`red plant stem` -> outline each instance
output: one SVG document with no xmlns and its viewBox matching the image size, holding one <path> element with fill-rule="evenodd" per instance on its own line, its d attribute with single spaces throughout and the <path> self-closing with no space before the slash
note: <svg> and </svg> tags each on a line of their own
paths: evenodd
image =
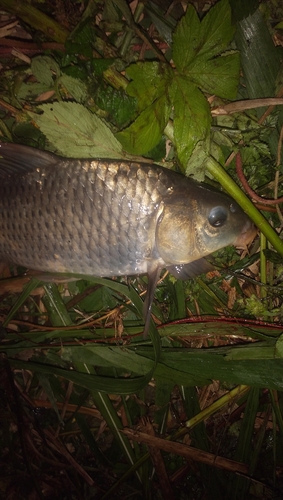
<svg viewBox="0 0 283 500">
<path fill-rule="evenodd" d="M 242 162 L 240 153 L 239 151 L 236 155 L 236 170 L 238 177 L 241 182 L 244 189 L 249 196 L 255 201 L 265 205 L 275 205 L 281 203 L 283 203 L 283 197 L 277 198 L 278 199 L 268 200 L 263 198 L 255 193 L 255 192 L 249 185 L 247 181 L 243 172 L 242 166 Z"/>
</svg>

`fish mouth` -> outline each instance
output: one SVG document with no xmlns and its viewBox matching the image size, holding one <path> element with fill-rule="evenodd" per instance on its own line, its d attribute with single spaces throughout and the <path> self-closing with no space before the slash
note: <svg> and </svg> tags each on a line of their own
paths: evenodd
<svg viewBox="0 0 283 500">
<path fill-rule="evenodd" d="M 239 249 L 246 249 L 250 244 L 253 240 L 257 233 L 257 229 L 251 220 L 247 220 L 247 221 L 240 234 L 237 238 L 234 243 L 234 246 Z"/>
</svg>

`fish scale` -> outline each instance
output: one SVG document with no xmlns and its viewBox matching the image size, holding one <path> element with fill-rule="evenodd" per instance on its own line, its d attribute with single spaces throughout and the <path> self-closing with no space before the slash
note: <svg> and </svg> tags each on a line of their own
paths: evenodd
<svg viewBox="0 0 283 500">
<path fill-rule="evenodd" d="M 239 206 L 228 196 L 170 170 L 156 165 L 113 160 L 85 160 L 61 158 L 53 154 L 20 145 L 0 143 L 0 259 L 40 271 L 81 274 L 106 277 L 147 273 L 149 277 L 149 289 L 147 303 L 147 324 L 156 281 L 162 268 L 168 268 L 175 276 L 186 279 L 211 268 L 203 258 L 216 250 L 232 244 L 243 247 L 251 240 L 255 233 L 252 223 Z"/>
<path fill-rule="evenodd" d="M 0 252 L 2 257 L 29 267 L 42 268 L 47 271 L 70 272 L 98 275 L 110 275 L 136 273 L 135 262 L 142 259 L 144 254 L 148 255 L 149 237 L 144 233 L 148 225 L 140 208 L 143 204 L 144 174 L 137 168 L 122 164 L 118 169 L 116 165 L 94 162 L 87 162 L 87 168 L 82 168 L 80 161 L 73 160 L 66 168 L 66 163 L 63 159 L 55 168 L 60 172 L 55 172 L 53 167 L 45 167 L 28 173 L 22 178 L 5 180 L 0 187 L 1 207 L 1 235 Z M 151 203 L 152 208 L 149 213 L 156 211 L 155 200 Z M 167 189 L 160 183 L 161 197 Z M 131 199 L 136 181 L 136 199 Z M 138 247 L 133 243 L 137 233 L 139 237 Z M 126 191 L 128 183 L 131 187 L 130 196 Z M 117 217 L 122 208 L 121 222 Z M 130 218 L 137 224 L 132 228 Z M 92 183 L 87 177 L 92 172 Z M 109 229 L 109 223 L 112 219 L 113 227 Z M 91 211 L 95 213 L 95 217 L 90 218 Z M 93 174 L 97 168 L 96 180 Z M 121 204 L 121 192 L 124 197 Z M 13 220 L 8 214 L 13 214 Z M 79 256 L 84 255 L 84 261 Z"/>
</svg>

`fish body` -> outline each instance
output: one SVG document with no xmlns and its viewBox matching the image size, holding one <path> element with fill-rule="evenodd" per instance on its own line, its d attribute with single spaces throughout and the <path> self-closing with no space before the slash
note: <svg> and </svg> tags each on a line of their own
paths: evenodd
<svg viewBox="0 0 283 500">
<path fill-rule="evenodd" d="M 32 269 L 46 272 L 75 273 L 104 277 L 145 274 L 156 277 L 162 268 L 167 268 L 181 278 L 196 274 L 192 263 L 196 261 L 203 271 L 200 259 L 218 249 L 231 244 L 242 246 L 250 238 L 253 226 L 242 210 L 231 198 L 168 169 L 156 165 L 113 160 L 68 159 L 46 152 L 20 145 L 1 143 L 0 148 L 0 260 L 7 261 Z"/>
</svg>

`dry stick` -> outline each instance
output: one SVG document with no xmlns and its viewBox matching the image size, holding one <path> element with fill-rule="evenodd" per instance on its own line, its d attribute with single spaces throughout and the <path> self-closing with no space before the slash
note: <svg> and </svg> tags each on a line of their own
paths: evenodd
<svg viewBox="0 0 283 500">
<path fill-rule="evenodd" d="M 197 461 L 223 469 L 228 471 L 237 472 L 244 474 L 248 474 L 248 468 L 246 464 L 238 462 L 218 456 L 208 452 L 203 451 L 181 443 L 169 441 L 161 438 L 150 436 L 148 434 L 128 428 L 124 428 L 124 430 L 120 430 L 120 432 L 126 435 L 130 439 L 140 442 L 162 449 L 162 450 L 182 456 L 186 459 Z"/>
<path fill-rule="evenodd" d="M 174 500 L 175 496 L 168 476 L 164 462 L 164 459 L 161 453 L 160 448 L 153 446 L 148 446 L 149 451 L 156 473 L 159 480 L 160 487 L 162 494 L 164 500 Z M 142 418 L 142 423 L 140 427 L 143 432 L 152 437 L 155 437 L 154 429 L 151 423 L 147 417 Z"/>
</svg>

